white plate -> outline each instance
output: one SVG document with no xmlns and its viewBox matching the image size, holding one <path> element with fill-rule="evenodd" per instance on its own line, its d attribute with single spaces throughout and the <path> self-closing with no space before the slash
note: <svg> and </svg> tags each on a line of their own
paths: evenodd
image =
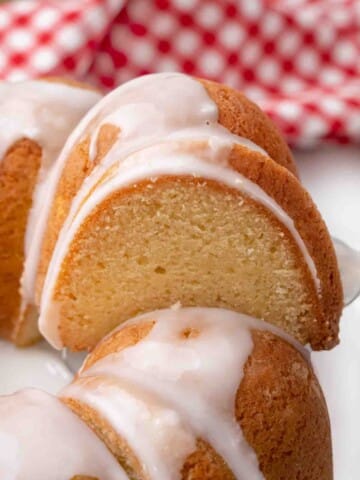
<svg viewBox="0 0 360 480">
<path fill-rule="evenodd" d="M 345 310 L 341 326 L 341 345 L 330 352 L 314 353 L 312 357 L 329 406 L 333 435 L 335 480 L 360 480 L 360 443 L 359 439 L 360 421 L 360 299 Z M 336 148 L 332 147 L 315 152 L 296 154 L 300 171 L 304 184 L 311 192 L 329 226 L 331 233 L 360 250 L 360 150 L 352 148 Z M 71 374 L 62 361 L 59 354 L 51 350 L 45 343 L 26 350 L 18 350 L 4 342 L 0 342 L 0 393 L 10 393 L 24 387 L 31 386 L 41 388 L 54 393 L 71 380 Z"/>
</svg>

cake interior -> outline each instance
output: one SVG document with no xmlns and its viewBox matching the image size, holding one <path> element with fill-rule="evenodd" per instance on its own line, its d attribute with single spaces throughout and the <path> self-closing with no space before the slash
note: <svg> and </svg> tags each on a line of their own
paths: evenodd
<svg viewBox="0 0 360 480">
<path fill-rule="evenodd" d="M 313 281 L 301 253 L 286 228 L 267 210 L 238 191 L 232 190 L 216 182 L 184 177 L 164 177 L 154 183 L 146 182 L 114 193 L 99 205 L 80 227 L 64 260 L 54 291 L 55 310 L 60 317 L 60 336 L 65 345 L 73 350 L 90 349 L 106 334 L 120 323 L 140 313 L 168 307 L 180 302 L 182 306 L 224 307 L 266 320 L 282 328 L 303 343 L 308 343 L 312 324 L 317 315 L 315 309 L 318 302 Z"/>
</svg>

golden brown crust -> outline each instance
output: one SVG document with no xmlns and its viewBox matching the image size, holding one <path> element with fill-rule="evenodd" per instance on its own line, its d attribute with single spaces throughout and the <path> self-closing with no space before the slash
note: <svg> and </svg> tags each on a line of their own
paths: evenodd
<svg viewBox="0 0 360 480">
<path fill-rule="evenodd" d="M 253 335 L 254 348 L 245 365 L 243 377 L 236 396 L 235 415 L 243 430 L 246 439 L 257 455 L 260 468 L 267 480 L 332 480 L 332 455 L 330 427 L 326 404 L 319 384 L 310 366 L 299 351 L 282 339 L 269 332 L 254 330 Z M 182 480 L 234 480 L 234 477 L 221 458 L 207 443 L 199 438 L 196 450 L 186 459 L 182 471 Z M 120 463 L 133 473 L 131 478 L 143 479 L 138 474 L 138 462 L 130 452 L 127 468 L 123 456 L 119 457 L 119 452 L 128 452 L 128 446 L 124 449 L 124 441 L 118 438 L 113 429 L 93 410 L 75 400 L 64 400 L 102 439 L 118 458 Z M 126 325 L 115 333 L 104 340 L 96 347 L 85 363 L 85 369 L 89 368 L 93 363 L 111 353 L 120 351 L 135 344 L 147 335 L 154 323 L 145 319 L 133 325 Z"/>
<path fill-rule="evenodd" d="M 205 440 L 198 439 L 196 443 L 196 451 L 189 455 L 185 461 L 181 471 L 181 480 L 237 480 L 222 458 Z"/>
<path fill-rule="evenodd" d="M 322 318 L 315 320 L 311 328 L 312 332 L 311 345 L 316 350 L 333 348 L 338 342 L 339 321 L 343 306 L 343 297 L 342 286 L 335 251 L 327 228 L 316 206 L 308 193 L 294 176 L 290 174 L 285 168 L 272 162 L 267 158 L 255 152 L 250 152 L 245 156 L 241 154 L 241 148 L 234 146 L 230 156 L 230 163 L 234 169 L 244 175 L 253 182 L 257 184 L 278 203 L 294 222 L 295 226 L 315 264 L 321 287 Z"/>
<path fill-rule="evenodd" d="M 24 259 L 24 240 L 28 215 L 32 202 L 32 196 L 41 162 L 41 149 L 35 142 L 28 139 L 21 139 L 11 146 L 0 163 L 0 335 L 10 339 L 13 326 L 19 312 L 20 300 L 20 280 L 22 272 Z"/>
<path fill-rule="evenodd" d="M 113 353 L 118 352 L 128 347 L 135 345 L 149 334 L 156 321 L 147 320 L 143 322 L 135 324 L 128 324 L 106 337 L 101 341 L 99 342 L 90 355 L 88 355 L 83 366 L 83 371 L 89 368 L 96 362 L 107 355 L 110 351 Z"/>
<path fill-rule="evenodd" d="M 290 150 L 277 127 L 258 106 L 241 93 L 227 86 L 208 80 L 200 80 L 206 89 L 209 95 L 218 106 L 219 114 L 219 123 L 228 129 L 233 133 L 249 139 L 259 146 L 263 148 L 273 160 L 286 168 L 297 177 L 297 169 Z"/>
<path fill-rule="evenodd" d="M 261 469 L 267 480 L 329 480 L 333 479 L 330 425 L 326 404 L 319 384 L 311 368 L 295 348 L 283 340 L 268 332 L 253 331 L 254 349 L 245 366 L 244 376 L 238 391 L 236 405 L 236 416 L 247 440 L 257 453 Z"/>
<path fill-rule="evenodd" d="M 73 477 L 72 476 L 71 480 L 102 480 L 100 479 L 95 478 L 97 477 L 92 477 L 80 475 L 77 475 Z"/>
</svg>

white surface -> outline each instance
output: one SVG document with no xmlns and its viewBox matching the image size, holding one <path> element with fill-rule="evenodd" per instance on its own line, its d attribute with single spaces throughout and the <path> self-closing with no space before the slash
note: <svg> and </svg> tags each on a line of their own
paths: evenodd
<svg viewBox="0 0 360 480">
<path fill-rule="evenodd" d="M 30 348 L 24 349 L 18 349 L 9 343 L 4 341 L 0 341 L 0 394 L 9 394 L 26 387 L 40 388 L 54 394 L 71 381 L 72 375 L 61 359 L 60 352 L 55 351 L 45 344 L 45 342 Z"/>
<path fill-rule="evenodd" d="M 360 476 L 360 444 L 359 439 L 360 421 L 360 298 L 345 309 L 341 323 L 341 344 L 330 352 L 312 353 L 312 358 L 327 400 L 331 419 L 333 438 L 335 480 L 358 480 Z M 343 240 L 353 247 L 360 250 L 360 148 L 328 148 L 314 153 L 297 153 L 296 157 L 303 182 L 312 195 L 327 223 L 331 234 Z"/>
<path fill-rule="evenodd" d="M 313 360 L 326 396 L 330 412 L 333 434 L 335 473 L 335 480 L 360 480 L 360 444 L 359 440 L 360 420 L 360 298 L 345 310 L 341 325 L 341 344 L 332 351 L 313 354 Z M 360 250 L 360 149 L 330 147 L 316 152 L 296 153 L 302 180 L 312 194 L 329 227 L 331 233 Z M 0 393 L 8 393 L 26 386 L 39 387 L 54 393 L 70 380 L 70 373 L 61 363 L 59 355 L 43 345 L 26 350 L 18 350 L 1 341 L 0 346 Z"/>
</svg>

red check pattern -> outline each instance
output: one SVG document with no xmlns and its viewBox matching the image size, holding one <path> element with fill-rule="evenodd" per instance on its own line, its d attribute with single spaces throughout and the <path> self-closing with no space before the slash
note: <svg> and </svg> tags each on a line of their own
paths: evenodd
<svg viewBox="0 0 360 480">
<path fill-rule="evenodd" d="M 14 80 L 49 75 L 68 75 L 89 81 L 108 90 L 140 74 L 163 71 L 180 71 L 221 81 L 241 90 L 262 106 L 276 122 L 293 145 L 309 147 L 325 139 L 332 139 L 342 142 L 360 142 L 360 4 L 357 0 L 78 0 L 24 0 L 0 5 L 0 78 Z"/>
</svg>

